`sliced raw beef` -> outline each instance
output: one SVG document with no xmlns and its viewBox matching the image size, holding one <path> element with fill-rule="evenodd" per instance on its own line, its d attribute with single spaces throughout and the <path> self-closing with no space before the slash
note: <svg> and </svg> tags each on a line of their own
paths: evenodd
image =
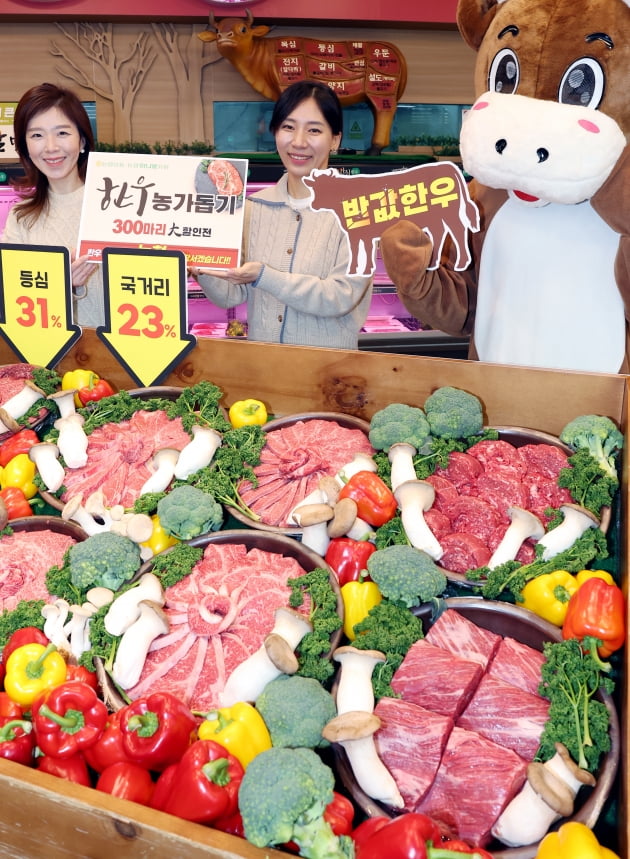
<svg viewBox="0 0 630 859">
<path fill-rule="evenodd" d="M 437 539 L 440 540 L 442 536 L 451 533 L 451 524 L 449 519 L 444 513 L 433 507 L 424 513 L 424 518 L 430 530 Z"/>
<path fill-rule="evenodd" d="M 12 364 L 0 366 L 0 405 L 6 402 L 12 397 L 23 389 L 25 380 L 30 380 L 32 377 L 34 366 L 30 364 Z"/>
<path fill-rule="evenodd" d="M 483 471 L 483 467 L 477 459 L 465 452 L 454 451 L 449 454 L 447 467 L 445 469 L 437 468 L 435 474 L 446 478 L 454 484 L 460 494 L 465 495 L 474 494 L 475 490 L 476 480 Z"/>
<path fill-rule="evenodd" d="M 458 573 L 465 573 L 469 570 L 478 568 L 487 565 L 491 557 L 491 552 L 485 542 L 475 535 L 466 533 L 453 533 L 444 535 L 439 539 L 444 553 L 439 564 L 446 570 Z"/>
<path fill-rule="evenodd" d="M 510 637 L 506 637 L 501 641 L 487 670 L 488 675 L 520 688 L 534 695 L 538 695 L 538 688 L 541 681 L 541 668 L 544 661 L 544 655 L 539 651 Z"/>
<path fill-rule="evenodd" d="M 550 479 L 556 480 L 562 468 L 568 467 L 568 454 L 560 448 L 554 445 L 542 443 L 538 444 L 530 444 L 522 446 L 518 448 L 519 455 L 524 459 L 527 465 L 527 474 L 538 474 Z"/>
<path fill-rule="evenodd" d="M 417 704 L 435 712 L 455 719 L 465 708 L 479 682 L 483 670 L 478 663 L 460 658 L 445 650 L 422 639 L 413 644 L 395 673 L 391 683 L 394 692 L 406 701 Z"/>
<path fill-rule="evenodd" d="M 512 750 L 528 761 L 533 760 L 538 748 L 541 734 L 548 717 L 550 702 L 539 696 L 485 674 L 465 709 L 457 719 L 458 726 L 478 733 L 499 745 Z"/>
<path fill-rule="evenodd" d="M 378 701 L 374 712 L 381 720 L 381 726 L 376 733 L 374 739 L 380 757 L 394 778 L 405 803 L 406 808 L 410 809 L 419 803 L 434 781 L 448 737 L 453 727 L 453 719 L 435 713 L 409 702 L 385 697 Z"/>
<path fill-rule="evenodd" d="M 45 585 L 45 577 L 50 567 L 61 565 L 65 552 L 77 541 L 70 536 L 46 529 L 35 531 L 16 531 L 0 538 L 0 611 L 13 610 L 20 600 L 51 600 Z"/>
<path fill-rule="evenodd" d="M 264 524 L 280 527 L 290 525 L 288 518 L 293 508 L 316 488 L 321 477 L 334 474 L 351 461 L 360 452 L 372 455 L 374 451 L 367 436 L 362 430 L 344 427 L 335 421 L 322 419 L 309 419 L 267 432 L 265 445 L 261 453 L 261 463 L 253 469 L 258 479 L 258 487 L 253 487 L 250 481 L 244 481 L 238 488 L 245 503 L 260 516 Z"/>
<path fill-rule="evenodd" d="M 205 711 L 220 706 L 219 696 L 231 671 L 256 650 L 273 627 L 275 609 L 286 604 L 290 591 L 286 584 L 288 578 L 302 575 L 304 571 L 295 559 L 255 548 L 248 551 L 244 544 L 210 544 L 190 575 L 166 590 L 165 610 L 171 626 L 170 632 L 155 640 L 148 655 L 139 683 L 127 693 L 134 699 L 155 690 L 169 690 L 193 709 Z"/>
<path fill-rule="evenodd" d="M 516 447 L 510 443 L 501 439 L 495 440 L 483 440 L 468 448 L 467 453 L 477 459 L 483 466 L 485 471 L 495 473 L 510 474 L 518 478 L 522 478 L 527 468 Z"/>
<path fill-rule="evenodd" d="M 62 500 L 81 494 L 86 497 L 98 489 L 103 489 L 106 507 L 121 504 L 129 509 L 139 496 L 141 487 L 152 473 L 150 463 L 154 453 L 161 448 L 174 448 L 180 451 L 191 440 L 189 434 L 183 429 L 180 418 L 170 419 L 162 410 L 150 411 L 139 410 L 130 419 L 119 423 L 108 423 L 89 434 L 87 465 L 77 469 L 66 469 L 64 483 L 65 489 Z"/>
<path fill-rule="evenodd" d="M 412 810 L 427 814 L 437 820 L 448 834 L 481 846 L 488 844 L 491 840 L 490 829 L 507 804 L 521 788 L 526 778 L 527 762 L 508 749 L 503 748 L 476 733 L 456 726 L 451 733 L 442 757 L 442 762 L 432 788 L 422 801 Z"/>
<path fill-rule="evenodd" d="M 446 650 L 463 659 L 477 663 L 485 669 L 502 643 L 501 636 L 474 623 L 454 609 L 446 609 L 432 625 L 425 636 L 425 640 L 435 646 Z"/>
</svg>

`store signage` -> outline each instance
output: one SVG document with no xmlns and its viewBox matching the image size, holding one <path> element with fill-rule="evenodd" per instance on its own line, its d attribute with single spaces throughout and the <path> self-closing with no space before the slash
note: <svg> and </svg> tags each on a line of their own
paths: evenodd
<svg viewBox="0 0 630 859">
<path fill-rule="evenodd" d="M 89 155 L 78 242 L 78 253 L 100 263 L 104 248 L 178 250 L 184 253 L 188 266 L 224 269 L 238 266 L 240 262 L 244 200 L 246 191 L 247 159 L 229 159 L 212 157 L 149 155 L 93 152 Z"/>
<path fill-rule="evenodd" d="M 411 167 L 405 170 L 376 174 L 341 175 L 332 168 L 314 171 L 302 180 L 312 192 L 311 206 L 314 211 L 325 210 L 333 213 L 347 236 L 350 252 L 347 274 L 371 275 L 375 272 L 378 240 L 387 227 L 402 219 L 412 221 L 429 236 L 434 246 L 429 270 L 438 267 L 443 246 L 447 236 L 451 237 L 457 253 L 455 270 L 463 270 L 470 264 L 471 258 L 468 246 L 468 233 L 479 231 L 479 211 L 469 195 L 466 182 L 460 169 L 450 161 L 439 161 Z"/>
<path fill-rule="evenodd" d="M 140 386 L 151 386 L 164 379 L 196 344 L 195 337 L 187 333 L 188 327 L 186 285 L 187 276 L 185 255 L 180 251 L 136 250 L 127 249 L 117 250 L 106 248 L 103 252 L 103 269 L 105 316 L 105 325 L 96 329 L 97 335 Z"/>
<path fill-rule="evenodd" d="M 14 145 L 13 122 L 15 110 L 18 102 L 0 102 L 0 161 L 9 161 L 13 162 L 18 160 L 18 155 Z"/>
<path fill-rule="evenodd" d="M 0 244 L 0 334 L 19 356 L 22 361 L 44 367 L 53 368 L 81 336 L 81 328 L 72 322 L 72 291 L 70 274 L 71 264 L 68 250 L 63 247 Z"/>
</svg>

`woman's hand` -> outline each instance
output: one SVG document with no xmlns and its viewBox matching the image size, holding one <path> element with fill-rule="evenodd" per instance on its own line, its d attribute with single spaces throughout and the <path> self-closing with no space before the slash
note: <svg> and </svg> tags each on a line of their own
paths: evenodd
<svg viewBox="0 0 630 859">
<path fill-rule="evenodd" d="M 98 264 L 89 260 L 87 256 L 74 258 L 71 264 L 71 278 L 73 287 L 76 288 L 86 287 L 88 279 L 94 272 Z"/>
<path fill-rule="evenodd" d="M 237 268 L 225 269 L 214 269 L 190 268 L 190 274 L 196 278 L 200 275 L 210 275 L 227 281 L 231 283 L 242 285 L 254 282 L 260 275 L 263 267 L 263 263 L 250 261 Z"/>
</svg>

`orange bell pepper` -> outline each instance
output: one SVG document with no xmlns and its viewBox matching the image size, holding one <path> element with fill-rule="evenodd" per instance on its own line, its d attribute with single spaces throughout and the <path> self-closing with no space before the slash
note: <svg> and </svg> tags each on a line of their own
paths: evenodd
<svg viewBox="0 0 630 859">
<path fill-rule="evenodd" d="M 570 598 L 562 630 L 563 639 L 576 638 L 580 640 L 587 636 L 591 636 L 599 640 L 598 653 L 602 659 L 606 659 L 623 645 L 626 637 L 625 622 L 625 602 L 622 590 L 615 584 L 610 584 L 602 578 L 595 576 L 586 580 Z"/>
</svg>

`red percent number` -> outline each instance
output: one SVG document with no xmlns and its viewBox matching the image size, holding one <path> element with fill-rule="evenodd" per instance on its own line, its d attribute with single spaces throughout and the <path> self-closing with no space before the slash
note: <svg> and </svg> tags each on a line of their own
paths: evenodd
<svg viewBox="0 0 630 859">
<path fill-rule="evenodd" d="M 28 296 L 20 296 L 16 300 L 21 312 L 15 321 L 20 325 L 26 328 L 37 326 L 46 329 L 51 327 L 56 328 L 61 328 L 62 324 L 61 317 L 56 314 L 49 315 L 48 310 L 48 303 L 46 298 L 40 297 L 35 300 Z"/>
<path fill-rule="evenodd" d="M 164 323 L 162 310 L 158 306 L 150 305 L 140 308 L 132 304 L 127 303 L 119 306 L 118 311 L 121 317 L 126 317 L 125 321 L 120 325 L 118 334 L 137 337 L 144 336 L 151 339 L 159 339 L 163 337 L 177 337 L 175 325 Z"/>
</svg>

